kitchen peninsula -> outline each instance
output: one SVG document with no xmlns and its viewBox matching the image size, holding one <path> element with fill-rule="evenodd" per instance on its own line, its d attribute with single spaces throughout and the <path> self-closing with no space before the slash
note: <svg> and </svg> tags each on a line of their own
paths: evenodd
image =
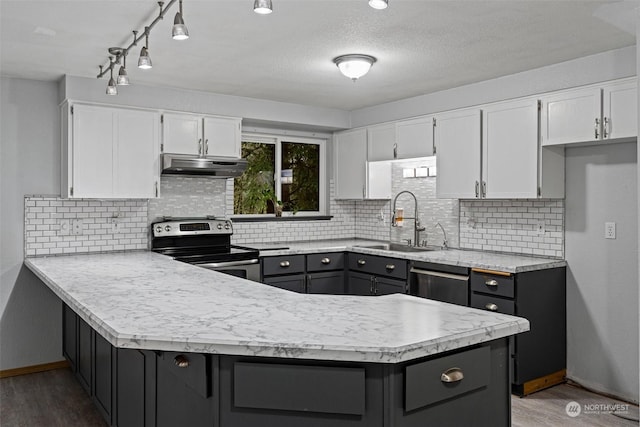
<svg viewBox="0 0 640 427">
<path fill-rule="evenodd" d="M 86 369 L 86 386 L 110 425 L 132 425 L 295 426 L 382 426 L 458 425 L 490 420 L 492 425 L 510 425 L 509 349 L 507 337 L 529 330 L 528 320 L 399 294 L 377 297 L 297 294 L 189 265 L 149 251 L 25 259 L 25 264 L 64 302 L 65 354 L 79 370 Z M 82 348 L 90 348 L 83 356 Z"/>
</svg>

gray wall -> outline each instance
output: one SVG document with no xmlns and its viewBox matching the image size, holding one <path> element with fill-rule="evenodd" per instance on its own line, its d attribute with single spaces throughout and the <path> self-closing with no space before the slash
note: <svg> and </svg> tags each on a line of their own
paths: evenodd
<svg viewBox="0 0 640 427">
<path fill-rule="evenodd" d="M 24 194 L 60 194 L 60 131 L 56 83 L 2 78 L 0 82 L 0 127 L 1 131 L 0 148 L 0 326 L 0 369 L 4 370 L 62 360 L 61 343 L 61 320 L 60 301 L 30 271 L 23 267 L 24 217 Z"/>
<path fill-rule="evenodd" d="M 568 263 L 567 283 L 568 339 L 568 376 L 588 387 L 637 401 L 639 384 L 638 367 L 638 262 L 637 143 L 626 143 L 566 149 L 566 218 L 565 229 L 566 259 Z M 617 238 L 613 240 L 604 239 L 604 222 L 613 221 L 617 226 Z"/>
</svg>

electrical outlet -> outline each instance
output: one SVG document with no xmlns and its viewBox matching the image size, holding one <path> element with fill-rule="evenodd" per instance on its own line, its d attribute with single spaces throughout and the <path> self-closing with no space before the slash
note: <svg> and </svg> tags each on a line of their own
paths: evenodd
<svg viewBox="0 0 640 427">
<path fill-rule="evenodd" d="M 67 236 L 71 234 L 70 225 L 70 220 L 68 219 L 61 219 L 59 222 L 59 226 L 58 233 L 56 233 L 60 236 Z"/>
<path fill-rule="evenodd" d="M 81 219 L 75 219 L 71 220 L 71 233 L 74 235 L 81 235 L 83 232 L 83 220 Z"/>
<path fill-rule="evenodd" d="M 605 239 L 616 239 L 616 223 L 614 222 L 605 222 Z"/>
<path fill-rule="evenodd" d="M 538 235 L 544 235 L 545 233 L 545 225 L 544 221 L 540 220 L 536 222 L 536 231 Z"/>
<path fill-rule="evenodd" d="M 111 218 L 111 231 L 113 234 L 117 234 L 119 231 L 119 218 Z"/>
</svg>

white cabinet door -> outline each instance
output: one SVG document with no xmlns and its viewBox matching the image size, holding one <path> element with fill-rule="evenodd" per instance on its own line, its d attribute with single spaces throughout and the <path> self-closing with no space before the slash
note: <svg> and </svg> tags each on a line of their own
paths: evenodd
<svg viewBox="0 0 640 427">
<path fill-rule="evenodd" d="M 481 137 L 481 111 L 476 109 L 461 110 L 436 116 L 435 136 L 434 140 L 437 151 L 436 161 L 438 176 L 436 183 L 436 193 L 438 198 L 454 198 L 467 199 L 480 197 Z"/>
<path fill-rule="evenodd" d="M 483 108 L 483 123 L 482 156 L 483 160 L 482 173 L 483 178 L 482 187 L 482 193 L 485 198 L 497 199 L 502 198 L 536 198 L 538 193 L 538 103 L 536 99 L 530 99 L 496 104 Z M 443 171 L 439 170 L 439 180 Z"/>
<path fill-rule="evenodd" d="M 394 159 L 396 139 L 396 126 L 394 122 L 390 124 L 386 124 L 373 126 L 367 128 L 367 149 L 368 153 L 367 158 L 370 161 L 390 160 Z"/>
<path fill-rule="evenodd" d="M 391 199 L 392 187 L 392 161 L 377 161 L 375 162 L 367 162 L 367 172 L 366 193 L 367 199 L 380 199 L 384 200 Z"/>
<path fill-rule="evenodd" d="M 202 129 L 203 121 L 201 116 L 182 114 L 165 113 L 163 116 L 163 152 L 177 154 L 193 154 L 200 155 L 203 149 Z"/>
<path fill-rule="evenodd" d="M 433 156 L 433 117 L 422 118 L 397 122 L 396 134 L 397 136 L 397 159 L 403 159 Z"/>
<path fill-rule="evenodd" d="M 601 90 L 598 86 L 589 88 L 567 91 L 542 97 L 542 109 L 541 113 L 542 123 L 541 142 L 543 146 L 555 145 L 589 141 L 600 139 L 601 109 Z"/>
<path fill-rule="evenodd" d="M 235 158 L 241 158 L 241 120 L 236 118 L 204 117 L 204 145 L 205 155 Z"/>
<path fill-rule="evenodd" d="M 113 196 L 113 141 L 116 130 L 117 109 L 80 105 L 74 105 L 72 119 L 72 130 L 69 134 L 72 154 L 72 160 L 68 166 L 71 170 L 69 185 L 72 189 L 68 192 L 71 197 L 80 198 L 108 198 Z"/>
<path fill-rule="evenodd" d="M 117 136 L 115 140 L 114 151 L 115 164 L 114 173 L 114 192 L 118 197 L 129 198 L 152 198 L 158 196 L 159 174 L 160 115 L 156 112 L 146 111 L 120 111 L 118 115 Z"/>
<path fill-rule="evenodd" d="M 602 133 L 603 139 L 626 138 L 638 136 L 637 119 L 637 85 L 635 81 L 626 81 L 605 86 L 603 87 L 603 126 Z"/>
<path fill-rule="evenodd" d="M 334 149 L 335 153 L 335 195 L 336 199 L 362 199 L 365 197 L 366 185 L 365 181 L 366 177 L 367 143 L 367 132 L 364 128 L 352 131 L 348 131 L 335 134 L 334 141 L 335 145 Z"/>
</svg>

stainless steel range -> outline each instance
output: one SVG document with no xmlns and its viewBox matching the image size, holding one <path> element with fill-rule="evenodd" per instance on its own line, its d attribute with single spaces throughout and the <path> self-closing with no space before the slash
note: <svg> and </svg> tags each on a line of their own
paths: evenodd
<svg viewBox="0 0 640 427">
<path fill-rule="evenodd" d="M 170 256 L 177 260 L 255 281 L 260 281 L 259 251 L 255 249 L 232 245 L 230 243 L 233 232 L 233 225 L 229 219 L 213 217 L 197 218 L 181 218 L 165 217 L 160 221 L 152 224 L 152 250 L 159 253 Z"/>
</svg>

